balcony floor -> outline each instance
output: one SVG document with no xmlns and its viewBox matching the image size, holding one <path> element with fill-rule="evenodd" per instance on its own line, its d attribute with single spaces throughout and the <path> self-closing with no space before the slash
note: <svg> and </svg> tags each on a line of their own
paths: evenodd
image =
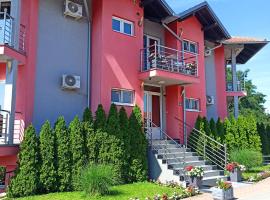
<svg viewBox="0 0 270 200">
<path fill-rule="evenodd" d="M 24 65 L 26 60 L 26 56 L 22 53 L 18 51 L 7 45 L 0 45 L 0 61 L 2 62 L 6 62 L 11 60 L 15 60 L 14 59 L 18 61 L 20 65 Z"/>
<path fill-rule="evenodd" d="M 247 96 L 247 92 L 245 91 L 227 91 L 226 94 L 228 97 L 232 97 L 236 96 L 241 97 Z"/>
<path fill-rule="evenodd" d="M 145 82 L 145 83 L 161 85 L 160 84 L 167 86 L 170 85 L 178 85 L 189 84 L 200 83 L 200 82 L 199 78 L 195 76 L 178 73 L 171 72 L 159 69 L 152 69 L 152 70 L 141 72 L 139 74 L 139 79 Z"/>
</svg>

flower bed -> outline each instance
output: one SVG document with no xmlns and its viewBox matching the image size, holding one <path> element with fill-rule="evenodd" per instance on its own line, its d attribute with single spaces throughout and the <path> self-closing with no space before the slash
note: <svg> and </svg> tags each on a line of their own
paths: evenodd
<svg viewBox="0 0 270 200">
<path fill-rule="evenodd" d="M 253 182 L 257 182 L 267 178 L 270 177 L 270 171 L 265 171 L 261 172 L 252 176 L 248 179 L 248 181 Z"/>
</svg>

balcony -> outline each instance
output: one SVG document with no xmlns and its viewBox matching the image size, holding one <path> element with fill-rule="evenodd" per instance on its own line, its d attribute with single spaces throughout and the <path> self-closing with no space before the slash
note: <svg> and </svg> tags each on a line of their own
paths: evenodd
<svg viewBox="0 0 270 200">
<path fill-rule="evenodd" d="M 181 51 L 160 45 L 155 44 L 141 50 L 140 54 L 141 56 L 141 62 L 139 78 L 146 83 L 155 84 L 170 85 L 199 83 L 198 72 L 198 54 L 195 54 Z"/>
<path fill-rule="evenodd" d="M 11 60 L 15 59 L 20 63 L 18 64 L 23 64 L 25 63 L 26 45 L 25 47 L 26 31 L 26 27 L 20 23 L 20 27 L 19 31 L 18 36 L 15 36 L 15 19 L 11 16 L 5 11 L 6 12 L 0 12 L 0 61 L 3 62 L 11 61 Z M 15 44 L 15 37 L 18 37 L 17 41 L 18 45 L 16 47 Z"/>
<path fill-rule="evenodd" d="M 9 131 L 9 119 L 10 115 L 9 111 L 1 110 L 0 113 L 0 147 L 12 145 L 16 145 L 20 144 L 23 138 L 24 128 L 24 122 L 22 119 L 22 114 L 17 112 L 16 111 L 15 118 L 14 127 L 13 142 L 14 143 L 10 144 L 9 139 L 10 135 L 8 129 Z M 4 156 L 2 155 L 0 153 L 0 156 Z"/>
<path fill-rule="evenodd" d="M 227 81 L 226 86 L 227 96 L 241 96 L 239 97 L 246 96 L 247 94 L 247 93 L 245 89 L 245 81 L 237 81 L 237 86 L 235 91 L 233 87 L 233 82 L 231 81 Z"/>
</svg>

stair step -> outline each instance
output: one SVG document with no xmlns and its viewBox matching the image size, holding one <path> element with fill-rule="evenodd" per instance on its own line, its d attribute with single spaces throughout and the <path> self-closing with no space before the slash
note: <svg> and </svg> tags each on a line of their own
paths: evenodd
<svg viewBox="0 0 270 200">
<path fill-rule="evenodd" d="M 158 154 L 171 153 L 179 153 L 184 152 L 188 152 L 192 151 L 188 148 L 170 148 L 166 149 L 159 149 L 157 150 Z"/>
<path fill-rule="evenodd" d="M 185 162 L 185 166 L 198 166 L 207 165 L 207 163 L 208 161 L 201 160 L 199 161 L 189 161 Z M 175 162 L 177 163 L 172 163 L 168 164 L 168 168 L 172 169 L 173 168 L 180 168 L 184 165 L 180 162 Z"/>
<path fill-rule="evenodd" d="M 186 157 L 180 156 L 182 157 L 167 158 L 167 163 L 169 164 L 179 162 L 180 159 L 182 161 L 185 160 L 185 162 L 194 161 L 203 161 L 203 158 L 198 156 L 184 156 Z"/>
<path fill-rule="evenodd" d="M 213 165 L 201 165 L 202 168 L 206 171 L 216 170 L 217 168 L 217 166 Z M 174 174 L 177 175 L 179 175 L 179 171 L 182 171 L 183 169 L 183 167 L 178 167 L 180 168 L 174 168 L 173 171 L 174 169 Z"/>
<path fill-rule="evenodd" d="M 152 140 L 152 145 L 157 145 L 162 144 L 160 145 L 165 144 L 175 144 L 175 141 L 169 140 Z"/>
<path fill-rule="evenodd" d="M 217 176 L 224 176 L 224 171 L 220 170 L 208 170 L 204 171 L 204 178 L 214 177 Z"/>
<path fill-rule="evenodd" d="M 202 185 L 207 186 L 216 186 L 216 182 L 218 178 L 219 179 L 228 180 L 228 177 L 223 175 L 220 175 L 218 176 L 204 177 L 202 181 Z"/>
<path fill-rule="evenodd" d="M 158 154 L 158 159 L 162 159 L 164 158 L 171 159 L 177 157 L 183 157 L 185 153 L 186 158 L 187 157 L 192 156 L 197 156 L 197 154 L 192 152 L 182 152 L 178 153 L 170 153 L 164 154 L 166 153 Z"/>
</svg>

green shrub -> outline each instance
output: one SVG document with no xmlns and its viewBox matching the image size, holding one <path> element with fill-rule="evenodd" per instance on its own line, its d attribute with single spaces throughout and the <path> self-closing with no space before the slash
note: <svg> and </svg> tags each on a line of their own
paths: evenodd
<svg viewBox="0 0 270 200">
<path fill-rule="evenodd" d="M 219 117 L 216 123 L 217 133 L 217 134 L 221 141 L 223 142 L 225 138 L 225 134 L 224 125 L 220 118 Z"/>
<path fill-rule="evenodd" d="M 96 113 L 95 111 L 95 115 L 94 128 L 95 130 L 100 129 L 103 131 L 106 131 L 106 115 L 102 105 L 100 104 L 99 103 Z"/>
<path fill-rule="evenodd" d="M 82 124 L 79 119 L 77 115 L 72 122 L 71 122 L 69 127 L 70 133 L 71 145 L 72 165 L 72 177 L 73 189 L 76 190 L 81 190 L 80 185 L 76 184 L 78 183 L 77 179 L 78 179 L 83 168 L 86 164 L 86 148 L 84 139 L 85 137 L 84 136 Z"/>
<path fill-rule="evenodd" d="M 79 185 L 80 184 L 85 193 L 89 196 L 96 195 L 104 195 L 109 194 L 110 190 L 110 187 L 115 184 L 113 177 L 115 176 L 114 171 L 112 166 L 108 165 L 88 165 L 82 172 Z"/>
<path fill-rule="evenodd" d="M 43 126 L 42 126 L 40 134 L 40 151 L 41 161 L 40 176 L 40 180 L 42 192 L 46 193 L 51 192 L 55 192 L 57 189 L 57 175 L 55 157 L 56 151 L 55 146 L 56 148 L 55 141 L 55 137 L 54 133 L 51 128 L 49 120 L 48 122 L 47 120 Z"/>
<path fill-rule="evenodd" d="M 120 131 L 119 118 L 117 108 L 115 104 L 111 104 L 108 117 L 106 127 L 106 132 L 110 135 L 115 135 L 117 138 L 122 139 L 120 135 Z"/>
<path fill-rule="evenodd" d="M 55 125 L 54 130 L 56 138 L 56 158 L 57 174 L 58 190 L 61 192 L 67 191 L 71 191 L 71 171 L 72 167 L 70 145 L 70 134 L 66 126 L 66 121 L 65 123 L 64 117 L 59 117 L 56 122 Z"/>
<path fill-rule="evenodd" d="M 18 158 L 18 168 L 15 173 L 15 175 L 12 179 L 10 184 L 8 188 L 8 197 L 14 198 L 15 197 L 20 197 L 34 195 L 38 193 L 39 189 L 39 171 L 40 165 L 39 160 L 40 162 L 39 155 L 39 144 L 34 127 L 31 125 L 24 131 L 24 138 L 20 146 L 20 150 Z"/>
<path fill-rule="evenodd" d="M 0 184 L 4 184 L 6 172 L 6 168 L 2 166 L 0 166 Z"/>
<path fill-rule="evenodd" d="M 262 154 L 261 152 L 247 149 L 243 149 L 239 150 L 235 150 L 231 152 L 230 157 L 231 161 L 240 163 L 241 165 L 245 165 L 247 169 L 250 169 L 254 167 L 261 166 L 263 161 Z"/>
</svg>

